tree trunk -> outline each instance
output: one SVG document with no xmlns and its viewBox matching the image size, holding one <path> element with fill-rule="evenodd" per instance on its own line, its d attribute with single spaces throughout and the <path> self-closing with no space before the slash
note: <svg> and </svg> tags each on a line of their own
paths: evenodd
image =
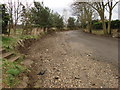
<svg viewBox="0 0 120 90">
<path fill-rule="evenodd" d="M 108 21 L 108 34 L 111 35 L 112 33 L 111 25 L 111 21 Z"/>
<path fill-rule="evenodd" d="M 103 28 L 105 36 L 107 33 L 106 25 L 105 21 L 101 22 L 103 23 Z"/>
<path fill-rule="evenodd" d="M 9 21 L 9 25 L 8 36 L 10 36 L 11 26 Z"/>
<path fill-rule="evenodd" d="M 22 35 L 24 35 L 25 30 L 25 26 L 23 22 L 22 24 Z"/>
<path fill-rule="evenodd" d="M 102 23 L 103 31 L 105 36 L 107 34 L 106 23 L 105 22 L 104 11 L 99 13 Z"/>
<path fill-rule="evenodd" d="M 90 22 L 89 21 L 87 28 L 88 26 L 88 32 L 91 33 L 92 33 L 91 26 Z"/>
<path fill-rule="evenodd" d="M 15 23 L 14 27 L 13 31 L 14 29 L 14 35 L 16 35 L 16 27 L 17 25 Z"/>
<path fill-rule="evenodd" d="M 46 32 L 46 27 L 43 27 L 43 31 Z"/>
<path fill-rule="evenodd" d="M 108 24 L 108 34 L 111 35 L 112 34 L 111 23 L 112 11 L 110 9 L 110 12 Z"/>
<path fill-rule="evenodd" d="M 101 17 L 103 29 L 105 36 L 107 34 L 106 23 L 105 22 L 104 15 L 102 16 Z"/>
<path fill-rule="evenodd" d="M 89 32 L 92 33 L 92 22 L 90 22 Z"/>
</svg>

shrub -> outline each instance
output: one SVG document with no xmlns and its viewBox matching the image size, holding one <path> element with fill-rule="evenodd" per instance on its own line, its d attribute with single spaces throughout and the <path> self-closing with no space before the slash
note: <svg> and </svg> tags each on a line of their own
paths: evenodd
<svg viewBox="0 0 120 90">
<path fill-rule="evenodd" d="M 120 27 L 120 20 L 112 20 L 111 23 L 111 29 L 119 29 Z M 94 21 L 93 22 L 93 29 L 98 29 L 96 30 L 102 29 L 102 22 Z M 108 20 L 106 23 L 106 27 L 108 27 Z"/>
<path fill-rule="evenodd" d="M 93 29 L 102 29 L 102 23 L 100 22 L 97 22 L 93 23 Z"/>
<path fill-rule="evenodd" d="M 114 29 L 119 29 L 120 27 L 120 20 L 114 20 L 112 21 L 111 22 L 111 28 Z"/>
</svg>

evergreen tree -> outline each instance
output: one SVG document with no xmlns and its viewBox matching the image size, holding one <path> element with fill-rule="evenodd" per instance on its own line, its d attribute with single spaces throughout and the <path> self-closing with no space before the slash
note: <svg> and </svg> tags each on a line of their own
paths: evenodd
<svg viewBox="0 0 120 90">
<path fill-rule="evenodd" d="M 9 13 L 8 15 L 7 10 L 5 4 L 1 4 L 0 7 L 0 16 L 2 16 L 2 17 L 0 21 L 0 22 L 2 25 L 2 34 L 8 34 L 7 30 L 9 19 Z"/>
<path fill-rule="evenodd" d="M 70 29 L 74 29 L 75 27 L 75 19 L 73 17 L 69 17 L 68 22 L 67 28 L 68 27 Z"/>
</svg>

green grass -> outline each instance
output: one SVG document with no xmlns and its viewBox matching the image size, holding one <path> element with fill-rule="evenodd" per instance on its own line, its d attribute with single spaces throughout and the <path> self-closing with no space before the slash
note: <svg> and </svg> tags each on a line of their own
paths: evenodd
<svg viewBox="0 0 120 90">
<path fill-rule="evenodd" d="M 22 29 L 16 29 L 16 35 L 15 36 L 18 37 L 22 35 Z M 14 31 L 12 28 L 10 34 L 12 36 L 14 36 Z"/>
<path fill-rule="evenodd" d="M 39 38 L 39 36 L 31 35 L 21 35 L 21 31 L 23 31 L 19 29 L 16 31 L 16 35 L 14 36 L 12 35 L 8 37 L 9 36 L 0 36 L 0 39 L 3 39 L 1 40 L 0 41 L 0 45 L 3 45 L 1 46 L 7 49 L 12 49 L 13 51 L 13 46 L 15 46 L 20 39 L 30 39 L 34 38 L 35 39 Z"/>
<path fill-rule="evenodd" d="M 22 55 L 21 58 L 15 62 L 11 62 L 7 60 L 5 60 L 5 59 L 0 62 L 4 62 L 3 63 L 1 66 L 3 67 L 3 83 L 9 87 L 14 87 L 14 86 L 19 84 L 19 80 L 18 76 L 25 71 L 25 73 L 27 69 L 25 68 L 21 65 L 20 64 L 21 62 L 24 58 Z M 0 37 L 1 41 L 0 39 L 0 46 L 1 44 L 3 48 L 4 47 L 6 50 L 11 51 L 15 51 L 14 48 L 14 47 L 17 43 L 19 40 L 24 39 L 32 39 L 32 38 L 36 39 L 40 37 L 40 36 L 30 35 L 23 35 L 21 34 L 22 30 L 18 29 L 17 29 L 15 37 L 13 33 L 8 37 L 9 36 L 1 35 Z M 42 36 L 46 34 L 47 33 L 43 33 L 40 35 Z M 16 53 L 14 54 L 20 54 L 18 53 L 14 52 Z"/>
<path fill-rule="evenodd" d="M 2 46 L 7 49 L 10 48 L 12 48 L 16 43 L 18 39 L 13 37 L 2 36 Z"/>
<path fill-rule="evenodd" d="M 21 34 L 20 39 L 33 39 L 31 38 L 37 39 L 38 37 L 39 36 L 29 35 L 22 35 Z"/>
<path fill-rule="evenodd" d="M 3 81 L 8 87 L 12 87 L 18 84 L 19 84 L 19 82 L 18 75 L 26 70 L 26 68 L 16 62 L 11 62 L 7 60 L 4 59 L 3 62 L 3 66 L 2 64 L 3 70 L 3 75 L 4 73 L 3 77 Z"/>
<path fill-rule="evenodd" d="M 92 33 L 98 35 L 104 35 L 104 34 L 103 30 L 92 30 Z"/>
<path fill-rule="evenodd" d="M 92 30 L 92 33 L 98 35 L 104 35 L 104 31 L 102 30 Z M 117 29 L 113 29 L 112 32 L 112 34 L 117 32 Z"/>
</svg>

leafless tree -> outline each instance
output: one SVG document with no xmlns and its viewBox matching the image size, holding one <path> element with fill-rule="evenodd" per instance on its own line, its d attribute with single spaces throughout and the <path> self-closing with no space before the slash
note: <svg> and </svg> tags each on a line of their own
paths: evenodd
<svg viewBox="0 0 120 90">
<path fill-rule="evenodd" d="M 13 27 L 13 5 L 12 0 L 11 0 L 8 2 L 7 9 L 9 13 L 10 20 L 9 21 L 9 33 L 8 34 L 10 35 L 11 30 Z"/>
<path fill-rule="evenodd" d="M 108 3 L 109 2 L 105 2 L 104 1 L 100 2 L 93 2 L 89 3 L 91 2 L 85 2 L 93 8 L 93 9 L 97 11 L 101 19 L 103 27 L 104 33 L 105 34 L 107 34 L 108 33 L 106 27 L 106 25 L 105 20 L 106 22 L 105 17 L 105 9 Z"/>
<path fill-rule="evenodd" d="M 16 33 L 16 27 L 21 17 L 20 14 L 21 16 L 22 9 L 22 5 L 20 1 L 18 0 L 17 1 L 9 0 L 8 3 L 7 7 L 8 5 L 8 9 L 10 16 L 9 29 L 9 33 L 10 31 L 10 29 L 13 28 L 14 32 L 15 35 Z"/>
<path fill-rule="evenodd" d="M 112 0 L 108 0 L 108 8 L 106 8 L 109 13 L 108 26 L 108 33 L 111 34 L 112 33 L 111 24 L 112 12 L 114 8 L 120 1 L 119 0 L 117 1 Z"/>
<path fill-rule="evenodd" d="M 22 6 L 20 5 L 22 5 L 20 1 L 19 0 L 16 2 L 14 2 L 14 34 L 16 34 L 16 27 L 21 16 L 22 10 Z"/>
<path fill-rule="evenodd" d="M 87 3 L 83 2 L 78 2 L 80 3 L 76 2 L 73 4 L 72 3 L 74 14 L 76 14 L 77 15 L 81 23 L 82 27 L 85 27 L 83 26 L 87 24 L 88 30 L 91 34 L 92 32 L 92 20 L 95 18 L 93 17 L 95 13 L 95 10 L 92 9 L 91 6 L 90 7 Z"/>
<path fill-rule="evenodd" d="M 111 20 L 113 8 L 118 4 L 119 1 L 120 3 L 120 0 L 117 1 L 113 0 L 100 0 L 103 2 L 83 2 L 90 6 L 95 10 L 96 10 L 100 17 L 102 22 L 104 33 L 105 34 L 111 34 L 111 31 L 112 33 L 110 26 L 111 28 Z M 108 30 L 106 26 L 106 21 L 105 12 L 106 8 L 109 13 L 108 26 Z M 80 2 L 76 2 L 80 5 L 82 3 Z"/>
</svg>

